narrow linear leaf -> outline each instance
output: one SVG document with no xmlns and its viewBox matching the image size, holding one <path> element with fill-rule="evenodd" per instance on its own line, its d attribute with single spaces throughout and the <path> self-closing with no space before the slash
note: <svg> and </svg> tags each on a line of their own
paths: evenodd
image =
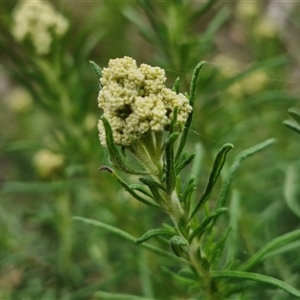
<svg viewBox="0 0 300 300">
<path fill-rule="evenodd" d="M 190 220 L 191 220 L 202 206 L 206 203 L 217 180 L 224 165 L 228 151 L 232 149 L 234 145 L 230 144 L 224 144 L 220 150 L 219 151 L 214 161 L 213 167 L 208 179 L 208 181 L 204 191 L 199 200 L 196 204 L 193 210 L 189 219 Z"/>
<path fill-rule="evenodd" d="M 263 259 L 267 259 L 273 256 L 281 255 L 287 252 L 294 251 L 298 251 L 300 248 L 300 240 L 296 240 L 295 242 L 292 242 L 277 249 L 273 251 L 267 253 L 263 258 Z"/>
<path fill-rule="evenodd" d="M 198 178 L 200 173 L 202 163 L 204 154 L 204 151 L 202 146 L 199 142 L 195 144 L 195 150 L 196 156 L 193 162 L 192 166 L 191 175 L 195 177 L 196 178 Z"/>
<path fill-rule="evenodd" d="M 170 133 L 170 134 L 174 133 L 176 126 L 177 119 L 178 113 L 178 107 L 176 107 L 178 106 L 174 107 L 173 112 L 173 117 L 172 117 L 170 125 L 169 124 L 170 130 L 169 129 Z"/>
<path fill-rule="evenodd" d="M 176 280 L 184 284 L 192 285 L 197 283 L 197 280 L 194 280 L 190 278 L 185 277 L 177 273 L 175 273 L 169 269 L 163 266 L 162 265 L 162 270 Z"/>
<path fill-rule="evenodd" d="M 84 42 L 83 45 L 78 45 L 78 48 L 80 48 L 80 46 L 84 46 L 83 47 L 79 53 L 82 58 L 82 60 L 86 60 L 86 58 L 90 56 L 90 54 L 96 46 L 97 45 L 99 44 L 105 33 L 97 30 L 97 31 L 93 33 L 86 34 L 83 36 L 87 37 Z M 98 66 L 100 69 L 101 72 L 101 68 Z M 90 62 L 89 62 L 90 64 L 92 63 Z"/>
<path fill-rule="evenodd" d="M 135 237 L 128 233 L 118 228 L 111 225 L 109 225 L 99 221 L 87 218 L 76 216 L 74 216 L 73 219 L 98 227 L 102 228 L 123 238 L 124 238 L 129 241 L 135 243 L 136 239 Z M 178 261 L 184 262 L 188 262 L 185 259 L 179 258 L 168 252 L 146 243 L 143 243 L 139 245 L 149 250 L 153 251 L 153 252 L 162 256 L 174 259 Z"/>
<path fill-rule="evenodd" d="M 288 111 L 289 115 L 300 125 L 300 113 L 299 109 L 295 108 L 290 108 Z"/>
<path fill-rule="evenodd" d="M 164 186 L 157 182 L 156 181 L 144 178 L 139 178 L 139 180 L 143 183 L 148 186 L 150 186 L 161 189 L 161 190 L 166 191 Z"/>
<path fill-rule="evenodd" d="M 268 253 L 287 245 L 295 241 L 300 239 L 300 229 L 285 234 L 278 237 L 274 239 L 267 244 L 257 252 L 247 261 L 238 268 L 239 271 L 246 271 L 252 268 L 264 258 Z"/>
<path fill-rule="evenodd" d="M 192 162 L 196 155 L 194 152 L 193 154 L 192 154 L 184 160 L 178 165 L 176 167 L 176 175 L 178 175 L 186 166 Z"/>
<path fill-rule="evenodd" d="M 125 6 L 122 10 L 123 15 L 131 22 L 136 25 L 139 30 L 141 34 L 145 39 L 151 43 L 155 40 L 155 36 L 153 32 L 150 29 L 149 31 L 149 27 L 144 24 L 146 23 L 144 20 L 141 16 L 136 10 L 129 6 Z"/>
<path fill-rule="evenodd" d="M 258 152 L 275 143 L 275 139 L 271 138 L 259 144 L 245 150 L 244 150 L 237 155 L 232 165 L 229 170 L 221 189 L 217 204 L 217 208 L 224 207 L 225 205 L 232 181 L 237 170 L 242 162 L 248 157 Z"/>
<path fill-rule="evenodd" d="M 174 189 L 176 181 L 176 177 L 174 165 L 174 144 L 179 135 L 179 133 L 178 132 L 174 132 L 168 136 L 167 140 L 165 144 L 166 164 L 166 189 L 168 194 L 171 194 Z"/>
<path fill-rule="evenodd" d="M 190 86 L 190 94 L 189 92 L 190 98 L 190 105 L 193 107 L 195 100 L 197 87 L 198 77 L 199 79 L 199 74 L 204 65 L 208 62 L 205 61 L 200 61 L 202 62 L 198 63 L 193 72 L 192 78 Z"/>
<path fill-rule="evenodd" d="M 170 231 L 165 229 L 158 228 L 160 229 L 152 229 L 148 231 L 136 240 L 137 245 L 138 244 L 142 243 L 147 240 L 153 237 L 160 236 L 169 236 L 171 237 L 175 235 L 174 231 Z"/>
<path fill-rule="evenodd" d="M 92 297 L 96 297 L 96 299 L 100 299 L 103 300 L 107 299 L 116 300 L 153 300 L 153 298 L 150 298 L 142 297 L 134 295 L 130 295 L 115 293 L 110 293 L 102 291 L 98 291 L 92 295 L 94 296 Z"/>
<path fill-rule="evenodd" d="M 200 224 L 200 225 L 195 228 L 191 234 L 189 238 L 189 244 L 194 238 L 194 237 L 198 235 L 200 237 L 204 232 L 207 226 L 213 222 L 223 213 L 228 211 L 228 208 L 223 207 L 223 208 L 218 209 L 212 214 L 205 218 Z"/>
<path fill-rule="evenodd" d="M 103 123 L 105 130 L 107 147 L 109 152 L 110 158 L 115 168 L 122 171 L 126 173 L 137 175 L 145 175 L 149 173 L 146 171 L 137 171 L 132 169 L 125 164 L 121 155 L 118 150 L 116 145 L 114 142 L 112 131 L 109 123 L 105 117 L 102 117 L 101 119 Z"/>
<path fill-rule="evenodd" d="M 184 267 L 178 271 L 178 275 L 179 275 L 183 277 L 193 280 L 199 281 L 199 275 L 194 271 L 190 268 L 188 267 Z"/>
<path fill-rule="evenodd" d="M 193 107 L 195 100 L 196 96 L 197 84 L 199 76 L 200 71 L 206 62 L 207 61 L 201 61 L 195 68 L 193 72 L 192 78 L 190 86 L 190 92 L 189 97 L 190 97 L 189 101 L 191 106 Z M 193 109 L 189 115 L 184 127 L 176 154 L 175 159 L 175 161 L 178 161 L 181 154 L 185 146 L 187 139 L 189 131 L 193 116 Z"/>
<path fill-rule="evenodd" d="M 156 202 L 160 204 L 162 204 L 164 200 L 163 199 L 161 195 L 158 190 L 158 188 L 151 186 L 149 186 L 149 188 L 152 194 L 152 197 L 155 201 Z"/>
<path fill-rule="evenodd" d="M 225 246 L 227 240 L 232 229 L 229 226 L 229 229 L 228 227 L 224 233 L 223 233 L 221 237 L 214 246 L 213 249 L 211 256 L 211 263 L 215 261 L 216 260 L 218 260 L 222 253 Z"/>
<path fill-rule="evenodd" d="M 300 291 L 297 290 L 291 286 L 280 280 L 272 277 L 255 273 L 236 271 L 212 271 L 211 276 L 213 278 L 219 278 L 234 279 L 241 280 L 239 279 L 249 280 L 261 283 L 267 284 L 280 289 L 295 297 L 300 298 Z"/>
<path fill-rule="evenodd" d="M 175 91 L 176 94 L 179 94 L 180 82 L 180 77 L 177 77 L 175 81 L 174 82 L 174 86 L 173 84 L 172 90 Z"/>
<path fill-rule="evenodd" d="M 118 228 L 108 224 L 104 223 L 103 222 L 91 219 L 78 216 L 74 216 L 73 219 L 76 220 L 102 228 L 119 236 L 129 241 L 134 242 L 135 242 L 136 238 L 130 234 Z"/>
<path fill-rule="evenodd" d="M 131 194 L 134 198 L 141 202 L 145 204 L 162 210 L 163 208 L 155 203 L 152 202 L 144 198 L 139 195 L 119 176 L 118 175 L 114 170 L 106 166 L 103 166 L 98 169 L 100 170 L 105 170 L 111 173 L 114 178 L 124 187 L 127 192 Z"/>
<path fill-rule="evenodd" d="M 300 126 L 295 123 L 296 122 L 289 120 L 287 120 L 283 122 L 283 125 L 287 127 L 297 133 L 300 134 Z"/>
<path fill-rule="evenodd" d="M 150 190 L 152 195 L 151 198 L 152 198 L 158 203 L 163 203 L 163 199 L 158 189 L 162 187 L 158 187 L 157 184 L 159 185 L 158 183 L 156 184 L 150 183 L 151 181 L 150 179 L 149 181 L 144 178 L 140 178 L 139 180 L 145 184 L 147 185 Z M 165 190 L 163 186 L 162 188 L 164 190 Z"/>
<path fill-rule="evenodd" d="M 194 190 L 196 189 L 195 182 L 195 180 L 192 176 L 189 181 L 185 190 L 181 198 L 181 200 L 183 203 L 187 203 L 189 208 L 189 198 Z"/>
<path fill-rule="evenodd" d="M 144 185 L 136 184 L 130 184 L 129 186 L 132 190 L 136 190 L 151 198 L 153 198 L 153 196 L 148 189 L 143 186 Z"/>
<path fill-rule="evenodd" d="M 91 67 L 95 73 L 97 77 L 97 78 L 99 81 L 102 76 L 102 71 L 101 67 L 97 65 L 94 61 L 89 61 L 89 63 Z"/>
<path fill-rule="evenodd" d="M 229 205 L 229 225 L 232 230 L 231 232 L 230 239 L 229 243 L 230 245 L 227 250 L 226 255 L 228 261 L 234 261 L 235 258 L 239 256 L 237 254 L 239 250 L 240 252 L 239 241 L 239 237 L 240 237 L 239 233 L 240 227 L 239 229 L 240 211 L 240 194 L 238 190 L 237 189 L 233 189 Z"/>
<path fill-rule="evenodd" d="M 203 48 L 202 52 L 203 51 L 209 51 L 209 50 L 218 31 L 222 26 L 226 20 L 230 17 L 230 10 L 225 6 L 217 11 L 216 13 L 210 21 L 205 31 L 201 36 L 201 40 L 200 38 L 199 43 Z"/>
<path fill-rule="evenodd" d="M 299 179 L 297 175 L 296 168 L 295 170 L 294 166 L 289 166 L 286 172 L 286 174 L 284 186 L 284 198 L 286 203 L 293 213 L 299 217 L 300 219 L 300 200 L 298 197 L 298 193 Z"/>
</svg>

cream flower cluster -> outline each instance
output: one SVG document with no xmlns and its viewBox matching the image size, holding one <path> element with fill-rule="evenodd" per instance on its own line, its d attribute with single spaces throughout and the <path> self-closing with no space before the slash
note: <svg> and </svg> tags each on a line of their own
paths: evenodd
<svg viewBox="0 0 300 300">
<path fill-rule="evenodd" d="M 102 75 L 100 82 L 103 88 L 100 90 L 98 98 L 98 106 L 103 109 L 103 116 L 107 119 L 111 126 L 115 143 L 119 145 L 128 146 L 134 141 L 139 139 L 142 135 L 150 131 L 158 132 L 163 130 L 166 125 L 170 124 L 173 114 L 174 107 L 178 107 L 178 113 L 177 120 L 180 125 L 183 125 L 192 109 L 187 98 L 182 94 L 177 94 L 165 86 L 166 77 L 163 69 L 143 64 L 138 68 L 135 60 L 129 57 L 110 59 L 108 67 L 102 70 Z M 106 146 L 106 137 L 103 122 L 99 120 L 98 126 L 100 141 L 102 145 Z"/>
<path fill-rule="evenodd" d="M 38 0 L 22 0 L 15 8 L 12 15 L 13 22 L 12 33 L 14 37 L 18 42 L 23 41 L 26 37 L 30 38 L 37 54 L 41 55 L 49 53 L 53 37 L 52 32 L 58 36 L 62 36 L 67 31 L 69 24 L 67 19 L 55 10 L 51 4 L 46 1 Z"/>
</svg>

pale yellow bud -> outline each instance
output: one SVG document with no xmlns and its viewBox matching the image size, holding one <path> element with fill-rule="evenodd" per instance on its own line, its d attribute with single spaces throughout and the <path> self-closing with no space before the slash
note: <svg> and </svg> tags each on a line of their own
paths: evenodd
<svg viewBox="0 0 300 300">
<path fill-rule="evenodd" d="M 37 152 L 33 158 L 33 163 L 39 175 L 43 178 L 51 178 L 62 168 L 64 161 L 63 155 L 57 154 L 47 149 L 42 149 Z"/>
<path fill-rule="evenodd" d="M 241 0 L 237 3 L 236 7 L 235 14 L 238 19 L 244 22 L 245 21 L 250 20 L 254 18 L 259 15 L 260 11 L 260 8 L 259 1 L 247 1 Z"/>
<path fill-rule="evenodd" d="M 32 104 L 32 98 L 30 94 L 23 88 L 19 87 L 17 87 L 13 89 L 5 96 L 5 101 L 7 105 L 11 110 L 16 112 L 18 113 L 22 113 L 27 111 L 31 108 Z"/>
<path fill-rule="evenodd" d="M 96 126 L 98 122 L 98 118 L 94 115 L 96 114 L 88 113 L 84 121 L 83 126 L 86 131 L 90 131 L 94 129 Z"/>
<path fill-rule="evenodd" d="M 258 22 L 256 24 L 253 29 L 253 33 L 256 37 L 263 38 L 274 38 L 276 37 L 278 33 L 276 25 L 271 19 L 263 18 L 265 19 L 262 19 Z"/>
</svg>

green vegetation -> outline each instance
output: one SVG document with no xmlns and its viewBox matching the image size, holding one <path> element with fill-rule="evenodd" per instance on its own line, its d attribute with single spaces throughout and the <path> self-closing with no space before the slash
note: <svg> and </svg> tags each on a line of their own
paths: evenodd
<svg viewBox="0 0 300 300">
<path fill-rule="evenodd" d="M 300 298 L 299 251 L 300 226 L 299 161 L 300 137 L 299 89 L 298 78 L 300 61 L 299 52 L 300 5 L 296 2 L 250 1 L 225 2 L 216 0 L 200 1 L 105 1 L 83 2 L 14 0 L 0 2 L 0 129 L 0 299 L 215 299 L 267 299 L 284 300 Z M 133 58 L 140 65 L 158 66 L 166 72 L 166 98 L 171 103 L 183 103 L 171 109 L 164 101 L 166 113 L 162 117 L 157 110 L 158 125 L 153 127 L 148 113 L 142 134 L 137 131 L 122 144 L 122 139 L 115 145 L 117 131 L 107 116 L 103 98 L 100 110 L 97 101 L 98 94 L 108 83 L 102 81 L 109 61 L 126 56 Z M 114 112 L 112 102 L 110 110 L 123 120 L 136 112 L 127 104 Z M 144 81 L 140 93 L 146 93 L 149 82 Z M 193 110 L 187 117 L 183 112 L 189 110 L 186 98 Z M 99 127 L 102 139 L 100 144 L 97 125 L 102 115 Z"/>
</svg>

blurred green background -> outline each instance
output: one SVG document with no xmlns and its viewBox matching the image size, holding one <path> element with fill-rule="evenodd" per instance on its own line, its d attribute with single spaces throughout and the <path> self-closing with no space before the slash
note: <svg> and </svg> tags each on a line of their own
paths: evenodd
<svg viewBox="0 0 300 300">
<path fill-rule="evenodd" d="M 108 154 L 98 140 L 97 121 L 101 113 L 97 106 L 98 82 L 87 61 L 92 60 L 104 68 L 110 58 L 130 56 L 142 63 L 159 66 L 165 69 L 170 87 L 178 75 L 181 79 L 181 92 L 187 91 L 193 69 L 200 60 L 208 61 L 201 73 L 193 122 L 187 151 L 194 152 L 196 142 L 201 144 L 202 161 L 196 196 L 202 192 L 215 154 L 222 144 L 228 142 L 235 146 L 228 159 L 227 169 L 236 154 L 273 136 L 278 141 L 275 145 L 248 159 L 238 172 L 233 188 L 239 191 L 238 221 L 239 237 L 235 240 L 238 258 L 241 262 L 274 237 L 299 227 L 300 215 L 291 208 L 286 198 L 288 180 L 287 173 L 292 168 L 296 178 L 294 192 L 299 204 L 299 160 L 300 138 L 281 124 L 288 116 L 287 110 L 291 107 L 299 107 L 300 77 L 300 4 L 296 1 L 138 1 L 49 1 L 57 11 L 68 19 L 69 29 L 61 38 L 52 33 L 51 51 L 44 55 L 37 55 L 29 38 L 22 43 L 15 40 L 12 31 L 17 0 L 0 2 L 0 215 L 0 299 L 94 299 L 94 293 L 99 290 L 140 295 L 155 299 L 189 299 L 186 286 L 173 281 L 160 266 L 168 266 L 176 269 L 176 265 L 101 230 L 73 220 L 72 216 L 88 217 L 119 227 L 137 237 L 147 230 L 169 222 L 166 216 L 141 205 L 134 200 L 105 173 L 97 171 L 101 165 L 110 164 Z M 280 278 L 300 289 L 300 252 L 293 251 L 267 260 L 258 268 L 259 272 Z M 286 294 L 255 285 L 250 291 L 231 299 L 292 299 Z M 219 189 L 218 185 L 210 201 L 214 201 Z M 135 182 L 138 177 L 132 176 L 128 181 Z"/>
</svg>

